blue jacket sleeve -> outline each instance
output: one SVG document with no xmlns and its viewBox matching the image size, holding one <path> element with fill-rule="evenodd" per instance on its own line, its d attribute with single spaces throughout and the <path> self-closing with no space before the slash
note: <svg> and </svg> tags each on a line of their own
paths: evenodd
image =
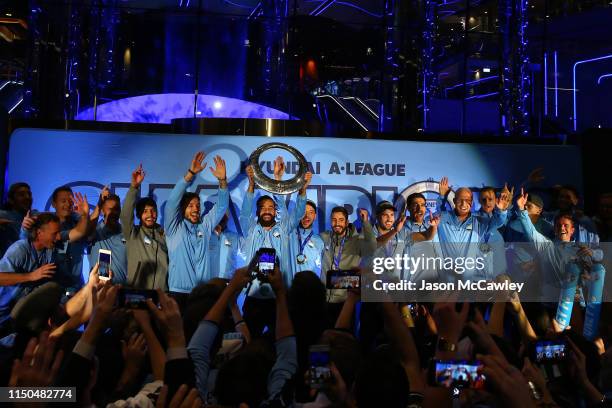
<svg viewBox="0 0 612 408">
<path fill-rule="evenodd" d="M 288 217 L 284 217 L 281 221 L 281 226 L 286 233 L 289 233 L 294 230 L 299 226 L 300 221 L 303 216 L 305 211 L 306 201 L 306 196 L 298 195 L 296 201 L 296 206 Z"/>
<path fill-rule="evenodd" d="M 552 245 L 552 241 L 545 236 L 538 232 L 530 219 L 526 210 L 517 210 L 517 215 L 525 234 L 526 239 L 530 242 L 534 243 L 535 246 L 538 251 L 545 251 Z"/>
<path fill-rule="evenodd" d="M 182 176 L 175 185 L 166 201 L 164 215 L 164 228 L 167 235 L 171 235 L 175 233 L 177 227 L 183 216 L 180 212 L 180 202 L 183 195 L 187 189 L 192 183 L 195 177 L 188 184 Z"/>
<path fill-rule="evenodd" d="M 226 187 L 225 189 L 219 188 L 217 201 L 208 213 L 203 219 L 202 222 L 204 226 L 207 231 L 212 231 L 217 225 L 223 217 L 228 209 L 229 203 L 229 191 Z"/>
<path fill-rule="evenodd" d="M 501 210 L 496 207 L 493 212 L 493 214 L 491 222 L 489 225 L 489 230 L 492 231 L 502 227 L 502 226 L 506 225 L 508 218 L 508 211 L 506 210 Z"/>
<path fill-rule="evenodd" d="M 274 399 L 282 390 L 287 381 L 297 372 L 298 365 L 297 360 L 297 353 L 296 338 L 293 336 L 280 339 L 276 343 L 276 360 L 268 378 L 268 394 L 269 400 Z"/>
<path fill-rule="evenodd" d="M 240 213 L 239 220 L 241 230 L 243 237 L 246 237 L 249 231 L 251 225 L 252 219 L 252 212 L 254 200 L 254 193 L 247 192 L 244 196 Z"/>
<path fill-rule="evenodd" d="M 194 365 L 196 386 L 202 400 L 206 401 L 208 377 L 209 375 L 211 360 L 210 352 L 215 339 L 218 333 L 219 327 L 214 323 L 203 319 L 198 326 L 191 339 L 187 348 L 191 359 Z"/>
</svg>

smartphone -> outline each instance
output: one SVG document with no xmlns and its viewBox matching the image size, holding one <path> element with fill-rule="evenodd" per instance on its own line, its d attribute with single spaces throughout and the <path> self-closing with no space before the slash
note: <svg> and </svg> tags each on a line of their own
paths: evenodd
<svg viewBox="0 0 612 408">
<path fill-rule="evenodd" d="M 109 271 L 110 271 L 112 256 L 111 250 L 99 249 L 98 259 L 98 263 L 99 267 L 98 272 L 99 280 L 106 281 L 110 280 L 110 276 Z"/>
<path fill-rule="evenodd" d="M 330 367 L 330 349 L 328 345 L 313 345 L 309 347 L 309 365 L 308 372 L 309 384 L 311 388 L 318 389 L 322 388 L 331 381 L 332 375 Z"/>
<path fill-rule="evenodd" d="M 259 248 L 258 254 L 257 269 L 260 277 L 267 277 L 270 272 L 274 269 L 276 261 L 276 253 L 275 249 L 271 248 Z"/>
<path fill-rule="evenodd" d="M 550 363 L 559 363 L 565 361 L 567 346 L 565 341 L 561 339 L 556 339 L 558 340 L 537 341 L 534 348 L 534 352 L 533 361 L 539 364 Z"/>
<path fill-rule="evenodd" d="M 146 299 L 150 298 L 156 305 L 158 302 L 158 298 L 156 290 L 140 289 L 120 288 L 118 295 L 118 301 L 119 307 L 123 307 L 133 309 L 147 309 Z"/>
<path fill-rule="evenodd" d="M 353 288 L 356 289 L 360 288 L 360 276 L 358 270 L 328 270 L 326 279 L 327 279 L 326 285 L 327 289 L 349 289 Z"/>
<path fill-rule="evenodd" d="M 429 371 L 430 384 L 434 386 L 439 386 L 449 388 L 457 388 L 484 389 L 485 385 L 486 377 L 477 371 L 483 367 L 481 362 L 477 361 L 438 360 L 432 360 L 432 366 Z"/>
</svg>

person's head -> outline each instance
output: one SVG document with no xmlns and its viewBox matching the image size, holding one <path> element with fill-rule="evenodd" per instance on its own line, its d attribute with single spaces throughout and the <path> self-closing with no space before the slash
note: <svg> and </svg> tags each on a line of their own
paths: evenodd
<svg viewBox="0 0 612 408">
<path fill-rule="evenodd" d="M 338 206 L 332 209 L 331 216 L 331 222 L 332 230 L 335 234 L 340 235 L 344 235 L 349 224 L 348 221 L 348 211 L 344 207 Z"/>
<path fill-rule="evenodd" d="M 258 223 L 265 227 L 270 227 L 275 224 L 276 210 L 276 205 L 273 199 L 269 195 L 265 195 L 260 197 L 257 201 L 256 205 L 257 209 Z"/>
<path fill-rule="evenodd" d="M 11 185 L 8 191 L 7 200 L 8 208 L 25 214 L 25 213 L 31 209 L 32 203 L 32 193 L 30 187 L 27 183 L 23 182 L 19 182 Z"/>
<path fill-rule="evenodd" d="M 413 193 L 408 196 L 407 201 L 407 207 L 410 213 L 410 218 L 413 222 L 422 223 L 424 219 L 426 211 L 426 200 L 425 196 L 421 193 Z"/>
<path fill-rule="evenodd" d="M 569 211 L 576 207 L 578 203 L 579 199 L 579 195 L 578 191 L 575 187 L 568 185 L 563 185 L 559 190 L 557 196 L 557 206 L 559 210 L 565 211 Z"/>
<path fill-rule="evenodd" d="M 288 293 L 288 308 L 297 333 L 301 337 L 305 336 L 311 338 L 316 341 L 326 327 L 327 313 L 326 290 L 324 285 L 319 277 L 313 271 L 301 271 L 296 274 Z"/>
<path fill-rule="evenodd" d="M 157 204 L 152 198 L 148 197 L 144 197 L 139 200 L 136 205 L 136 213 L 141 225 L 151 229 L 156 223 L 157 221 Z"/>
<path fill-rule="evenodd" d="M 575 230 L 574 221 L 571 214 L 565 213 L 561 213 L 555 217 L 554 224 L 554 229 L 556 238 L 563 242 L 570 242 Z"/>
<path fill-rule="evenodd" d="M 259 407 L 262 402 L 267 398 L 267 386 L 268 376 L 274 362 L 269 360 L 261 353 L 250 350 L 239 354 L 222 365 L 217 376 L 215 386 L 215 394 L 219 405 L 237 407 L 241 404 L 247 404 L 248 407 Z"/>
<path fill-rule="evenodd" d="M 456 192 L 453 201 L 455 205 L 455 211 L 458 216 L 466 216 L 470 214 L 472 203 L 472 193 L 470 189 L 466 187 L 460 187 Z"/>
<path fill-rule="evenodd" d="M 45 212 L 37 215 L 37 216 L 30 230 L 30 238 L 32 243 L 40 248 L 53 249 L 55 245 L 55 243 L 61 239 L 60 234 L 60 219 L 56 214 Z"/>
<path fill-rule="evenodd" d="M 529 194 L 527 203 L 525 204 L 525 208 L 530 216 L 537 216 L 541 215 L 544 206 L 543 201 L 538 195 L 534 194 Z"/>
<path fill-rule="evenodd" d="M 612 192 L 608 193 L 600 194 L 598 205 L 598 215 L 601 220 L 606 223 L 612 223 Z"/>
<path fill-rule="evenodd" d="M 301 220 L 300 224 L 302 228 L 307 229 L 311 227 L 315 220 L 317 215 L 317 209 L 316 205 L 312 200 L 307 200 L 304 215 Z"/>
<path fill-rule="evenodd" d="M 104 220 L 105 224 L 113 224 L 118 222 L 121 213 L 120 198 L 115 194 L 110 194 L 102 203 L 101 210 Z"/>
<path fill-rule="evenodd" d="M 200 221 L 201 208 L 200 199 L 197 193 L 191 192 L 185 192 L 182 197 L 179 205 L 181 212 L 186 220 L 190 221 L 193 225 Z"/>
<path fill-rule="evenodd" d="M 57 188 L 53 191 L 52 198 L 52 205 L 55 210 L 57 215 L 62 219 L 69 217 L 72 213 L 74 208 L 74 203 L 72 197 L 73 193 L 71 188 L 67 186 L 62 186 Z"/>
<path fill-rule="evenodd" d="M 495 207 L 496 196 L 494 187 L 486 186 L 488 187 L 483 187 L 480 191 L 479 198 L 479 202 L 483 211 L 487 213 L 492 213 Z"/>
<path fill-rule="evenodd" d="M 387 201 L 382 201 L 377 205 L 376 210 L 376 216 L 378 228 L 384 231 L 389 231 L 393 226 L 395 222 L 395 208 L 391 202 Z"/>
<path fill-rule="evenodd" d="M 378 349 L 367 357 L 357 375 L 354 388 L 357 405 L 361 408 L 377 407 L 400 408 L 408 406 L 410 390 L 410 385 L 405 371 L 399 360 L 397 353 L 393 352 L 389 346 L 383 346 Z"/>
</svg>

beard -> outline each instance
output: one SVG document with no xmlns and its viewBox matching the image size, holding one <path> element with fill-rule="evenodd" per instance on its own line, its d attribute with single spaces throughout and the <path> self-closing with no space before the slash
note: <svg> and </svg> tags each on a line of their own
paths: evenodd
<svg viewBox="0 0 612 408">
<path fill-rule="evenodd" d="M 258 222 L 261 226 L 266 227 L 270 227 L 274 226 L 276 222 L 275 221 L 274 217 L 270 217 L 270 219 L 265 219 L 262 217 L 258 217 Z"/>
</svg>

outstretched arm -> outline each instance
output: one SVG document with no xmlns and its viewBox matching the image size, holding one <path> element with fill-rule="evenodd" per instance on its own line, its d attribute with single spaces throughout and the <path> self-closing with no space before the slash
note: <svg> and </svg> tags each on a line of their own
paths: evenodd
<svg viewBox="0 0 612 408">
<path fill-rule="evenodd" d="M 212 173 L 217 179 L 219 183 L 218 199 L 214 206 L 203 219 L 204 225 L 211 231 L 221 220 L 227 211 L 229 204 L 229 192 L 227 188 L 226 169 L 226 165 L 224 160 L 219 156 L 214 157 L 215 168 L 210 168 Z"/>
<path fill-rule="evenodd" d="M 145 177 L 145 173 L 141 163 L 138 168 L 132 173 L 130 187 L 125 197 L 121 211 L 120 218 L 123 234 L 126 239 L 130 237 L 134 226 L 134 211 L 137 197 L 140 191 L 140 187 Z"/>
</svg>

